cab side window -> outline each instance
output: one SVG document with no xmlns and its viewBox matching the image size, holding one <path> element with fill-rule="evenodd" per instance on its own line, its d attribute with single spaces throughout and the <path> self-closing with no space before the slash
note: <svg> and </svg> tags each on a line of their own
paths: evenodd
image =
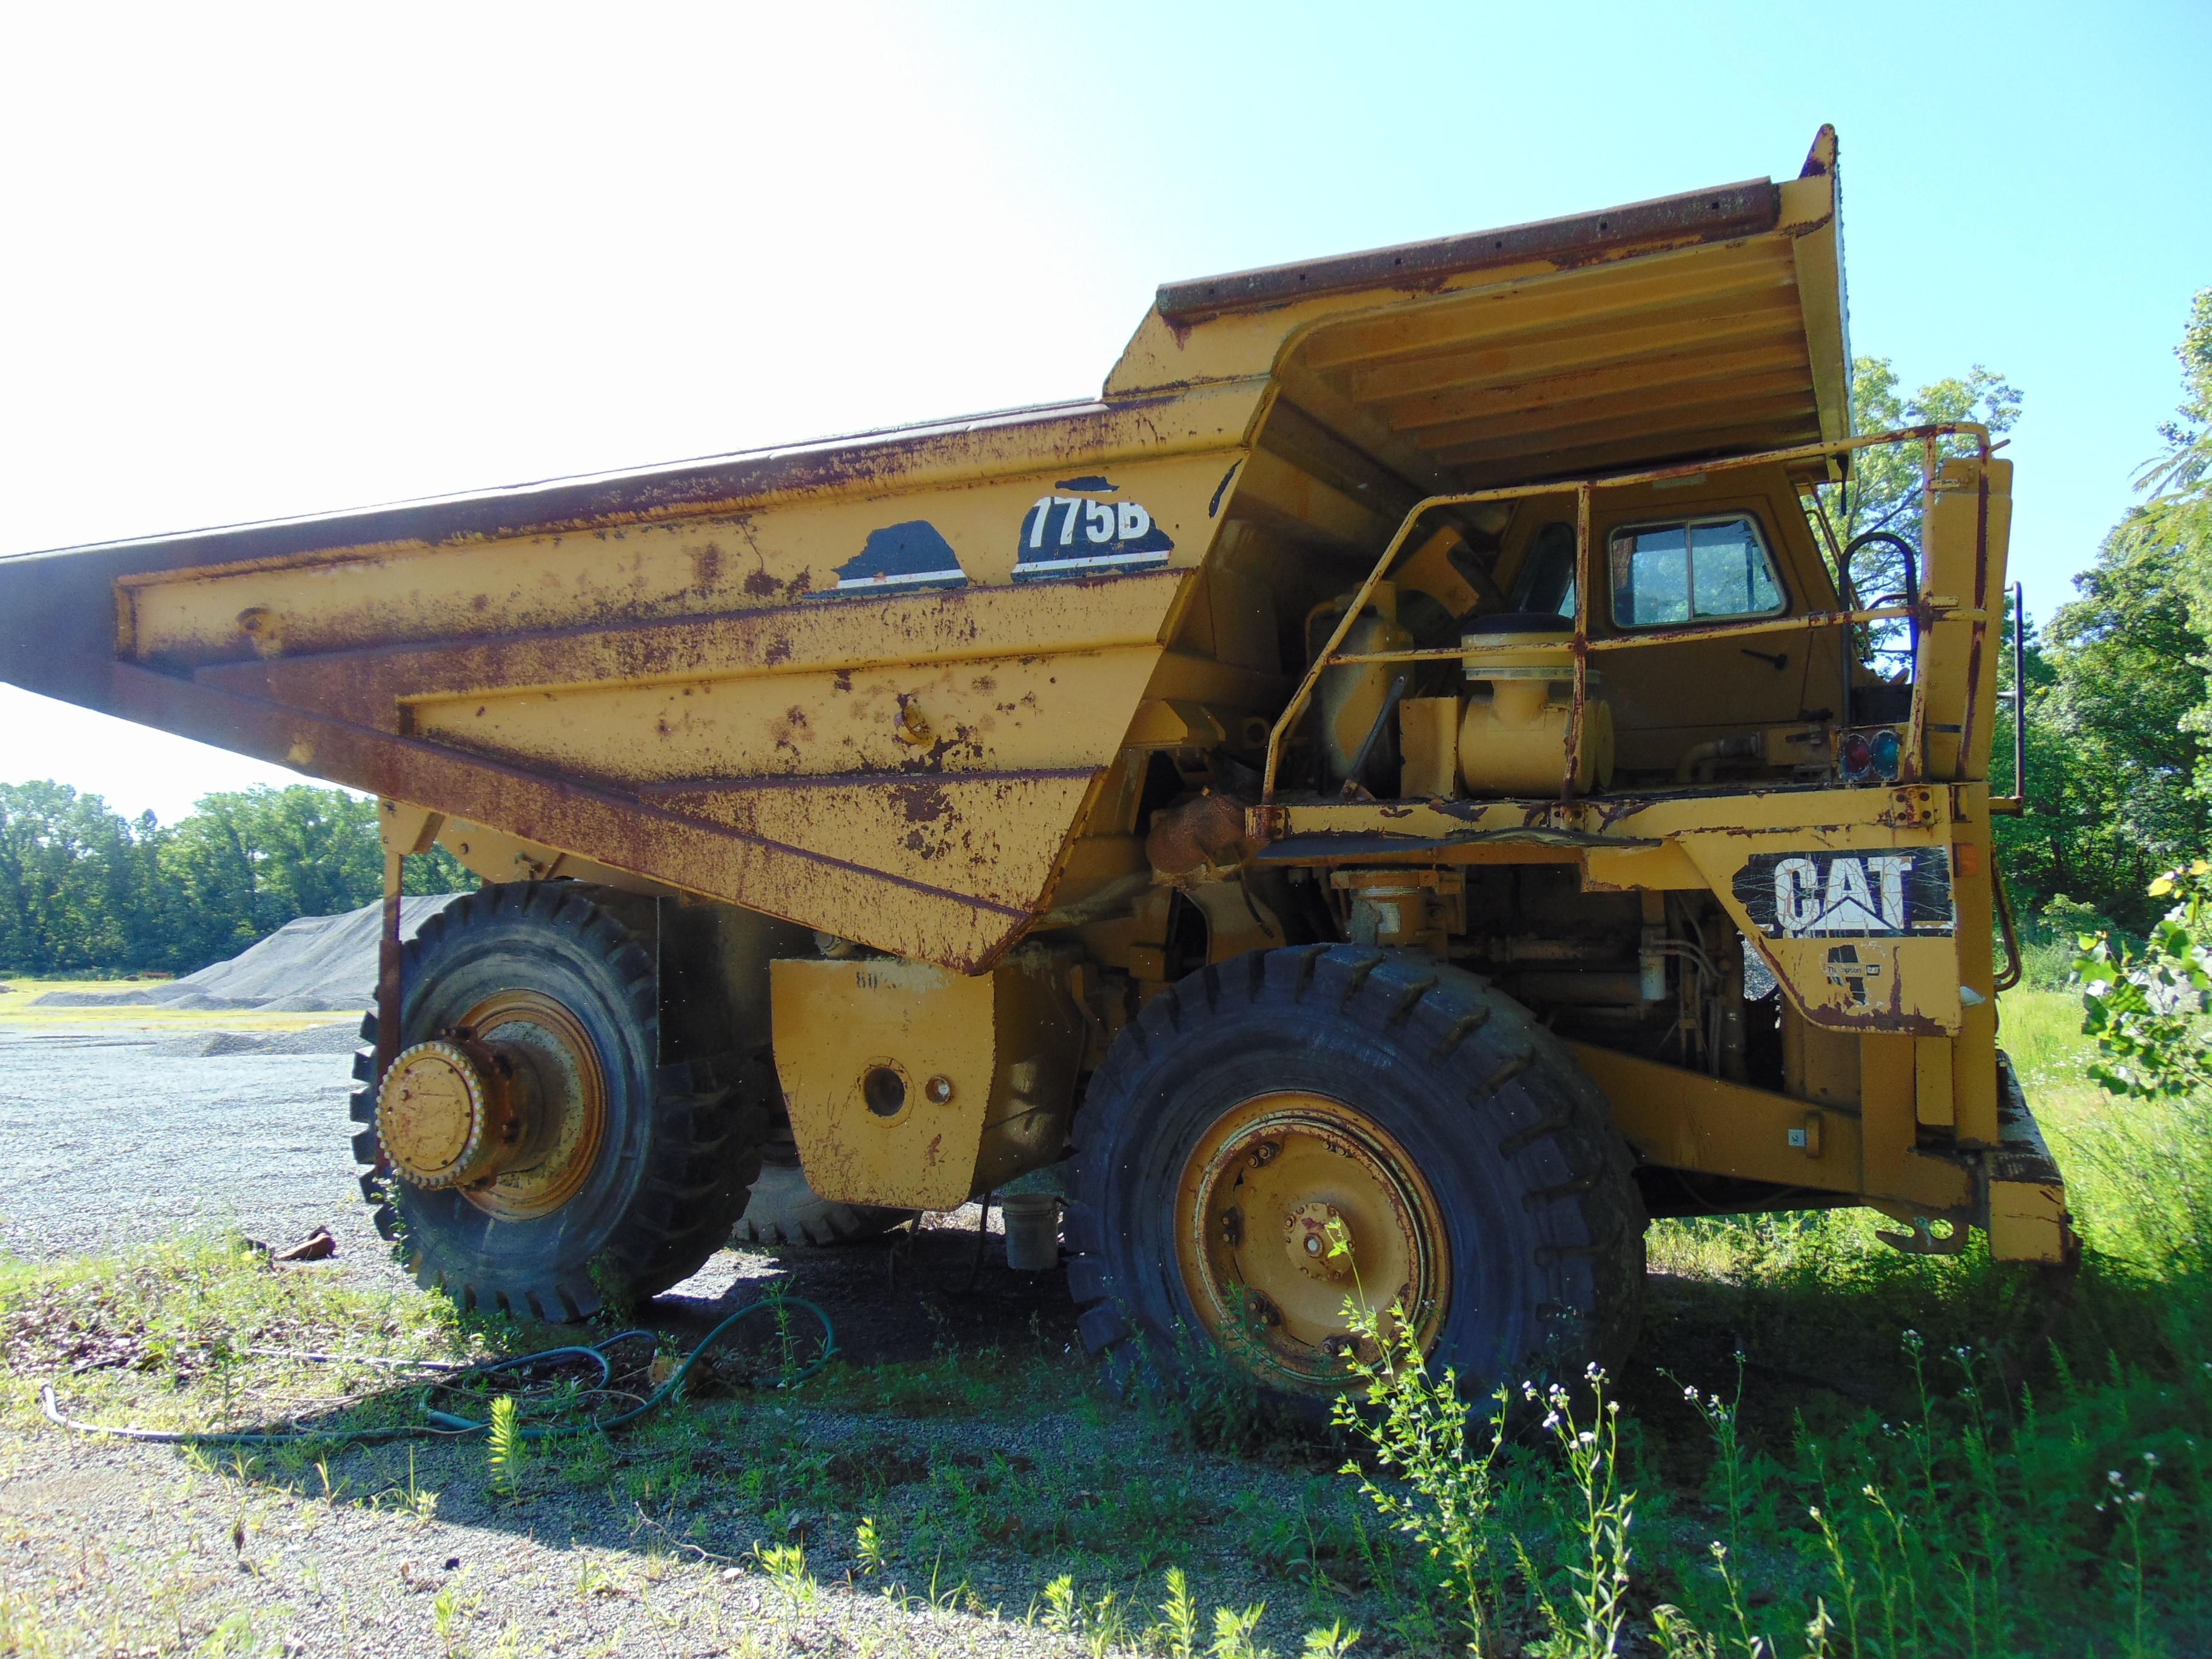
<svg viewBox="0 0 2212 1659">
<path fill-rule="evenodd" d="M 1512 610 L 1522 612 L 1538 612 L 1571 617 L 1575 611 L 1576 533 L 1572 523 L 1556 521 L 1545 525 L 1531 538 L 1512 596 Z"/>
<path fill-rule="evenodd" d="M 1609 557 L 1614 623 L 1623 628 L 1650 627 L 1778 613 L 1785 606 L 1782 588 L 1756 522 L 1746 515 L 1729 516 L 1617 529 L 1610 538 Z"/>
</svg>

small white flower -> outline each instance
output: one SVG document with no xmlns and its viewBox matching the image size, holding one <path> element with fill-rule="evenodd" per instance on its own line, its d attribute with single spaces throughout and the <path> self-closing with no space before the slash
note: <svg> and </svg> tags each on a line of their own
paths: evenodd
<svg viewBox="0 0 2212 1659">
<path fill-rule="evenodd" d="M 1684 1388 L 1684 1398 L 1694 1405 L 1699 1403 L 1700 1397 L 1698 1391 L 1694 1386 Z"/>
<path fill-rule="evenodd" d="M 2159 1467 L 2160 1462 L 2154 1452 L 2146 1450 L 2142 1455 L 2142 1460 L 2147 1466 L 2154 1468 Z"/>
<path fill-rule="evenodd" d="M 2120 1471 L 2117 1469 L 2112 1469 L 2108 1471 L 2107 1478 L 2110 1484 L 2118 1486 L 2123 1485 L 2123 1477 Z"/>
<path fill-rule="evenodd" d="M 1555 1431 L 1559 1425 L 1560 1419 L 1557 1413 L 1549 1413 L 1543 1420 L 1542 1426 L 1547 1431 Z"/>
<path fill-rule="evenodd" d="M 1578 1432 L 1577 1437 L 1579 1443 L 1587 1446 L 1595 1444 L 1597 1437 L 1593 1431 L 1585 1430 Z"/>
</svg>

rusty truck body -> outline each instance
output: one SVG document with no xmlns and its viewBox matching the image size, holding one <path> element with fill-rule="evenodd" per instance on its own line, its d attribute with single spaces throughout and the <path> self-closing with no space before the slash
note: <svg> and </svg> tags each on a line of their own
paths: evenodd
<svg viewBox="0 0 2212 1659">
<path fill-rule="evenodd" d="M 1635 1324 L 1646 1218 L 1863 1204 L 1893 1218 L 1899 1247 L 2055 1262 L 2071 1248 L 2063 1187 L 1996 1041 L 2000 908 L 1989 784 L 2011 474 L 1976 428 L 1853 432 L 1834 136 L 1825 129 L 1801 172 L 1571 218 L 1163 288 L 1097 398 L 635 472 L 0 561 L 0 677 L 380 796 L 391 893 L 405 857 L 443 845 L 487 884 L 386 958 L 353 1116 L 365 1188 L 423 1279 L 471 1302 L 564 1319 L 680 1279 L 727 1237 L 769 1160 L 849 1218 L 945 1209 L 1066 1159 L 1070 1279 L 1090 1345 L 1113 1354 L 1210 1339 L 1285 1395 L 1327 1395 L 1356 1345 L 1346 1297 L 1390 1308 L 1466 1377 L 1617 1353 Z M 1867 447 L 1901 444 L 1923 467 L 1924 530 L 1902 592 L 1861 596 L 1822 503 Z M 1863 651 L 1884 629 L 1908 638 L 1901 666 L 1877 672 Z"/>
</svg>

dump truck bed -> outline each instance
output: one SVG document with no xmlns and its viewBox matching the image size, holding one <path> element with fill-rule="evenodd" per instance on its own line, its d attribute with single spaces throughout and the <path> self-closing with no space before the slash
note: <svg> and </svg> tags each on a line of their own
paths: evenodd
<svg viewBox="0 0 2212 1659">
<path fill-rule="evenodd" d="M 1564 220 L 1164 287 L 1097 398 L 683 464 L 346 513 L 0 560 L 0 678 L 426 809 L 477 869 L 498 877 L 607 872 L 744 906 L 908 957 L 971 971 L 994 962 L 1042 918 L 1146 867 L 1133 837 L 1085 834 L 1117 756 L 1272 720 L 1295 681 L 1297 623 L 1276 596 L 1344 585 L 1424 494 L 1837 438 L 1850 429 L 1832 135 L 1824 131 L 1799 179 L 1741 183 Z"/>
</svg>

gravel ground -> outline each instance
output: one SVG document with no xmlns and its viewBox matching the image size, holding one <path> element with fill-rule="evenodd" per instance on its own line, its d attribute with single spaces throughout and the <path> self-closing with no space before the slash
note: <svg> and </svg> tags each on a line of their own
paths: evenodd
<svg viewBox="0 0 2212 1659">
<path fill-rule="evenodd" d="M 742 1557 L 749 1540 L 720 1536 L 710 1547 L 674 1540 L 639 1511 L 630 1527 L 573 1530 L 556 1510 L 517 1518 L 460 1491 L 447 1490 L 432 1518 L 320 1499 L 193 1468 L 167 1448 L 85 1448 L 58 1438 L 9 1436 L 0 1448 L 0 1652 L 100 1655 L 209 1654 L 455 1659 L 462 1656 L 650 1656 L 657 1659 L 732 1655 L 1006 1656 L 1021 1659 L 1082 1653 L 1078 1644 L 1022 1622 L 1029 1606 L 930 1607 L 923 1584 L 897 1601 L 878 1587 L 821 1583 L 802 1599 L 786 1593 Z"/>
<path fill-rule="evenodd" d="M 193 1229 L 233 1228 L 278 1249 L 327 1227 L 347 1278 L 370 1284 L 408 1283 L 375 1232 L 356 1185 L 348 1112 L 357 1018 L 285 1034 L 203 1029 L 173 1033 L 0 1030 L 0 1251 L 32 1261 L 118 1249 Z M 831 1307 L 843 1350 L 860 1360 L 927 1356 L 948 1318 L 971 1341 L 1028 1334 L 1032 1316 L 1073 1340 L 1074 1313 L 1060 1274 L 1017 1275 L 1004 1269 L 1002 1229 L 994 1209 L 981 1271 L 973 1275 L 977 1206 L 927 1218 L 921 1233 L 890 1245 L 721 1252 L 655 1304 L 660 1321 L 678 1333 L 726 1312 L 739 1279 L 787 1279 L 795 1291 Z"/>
<path fill-rule="evenodd" d="M 347 1105 L 355 1021 L 306 1032 L 328 1045 L 320 1054 L 259 1051 L 193 1054 L 191 1048 L 268 1041 L 267 1036 L 208 1030 L 168 1036 L 74 1031 L 0 1034 L 0 1250 L 35 1261 L 113 1249 L 192 1228 L 233 1225 L 280 1248 L 325 1225 L 338 1238 L 341 1255 L 359 1262 L 382 1259 L 352 1175 Z"/>
<path fill-rule="evenodd" d="M 321 1498 L 178 1449 L 88 1441 L 42 1429 L 0 1431 L 0 1652 L 360 1654 L 1012 1654 L 1074 1653 L 1078 1644 L 1020 1622 L 1037 1585 L 985 1583 L 967 1608 L 893 1602 L 877 1584 L 831 1582 L 851 1567 L 829 1540 L 809 1551 L 823 1588 L 802 1604 L 740 1564 L 755 1540 L 737 1519 L 705 1545 L 670 1537 L 641 1511 L 623 1519 L 604 1500 L 501 1511 L 482 1497 L 478 1476 L 449 1488 L 433 1518 Z M 356 1195 L 348 1142 L 351 1020 L 299 1032 L 0 1030 L 0 1249 L 20 1259 L 47 1260 L 146 1243 L 193 1228 L 231 1226 L 280 1248 L 322 1225 L 337 1238 L 337 1261 L 310 1270 L 381 1288 L 404 1285 Z M 973 1206 L 892 1243 L 829 1250 L 724 1251 L 647 1312 L 679 1340 L 781 1279 L 832 1313 L 842 1349 L 854 1362 L 927 1358 L 947 1341 L 1073 1344 L 1073 1312 L 1060 1274 L 1014 1275 L 994 1237 L 979 1265 Z M 1035 1419 L 898 1424 L 896 1433 L 945 1447 L 1020 1444 L 1042 1456 L 1122 1431 Z M 826 1413 L 809 1430 L 830 1437 L 895 1425 Z M 1187 1474 L 1232 1491 L 1268 1477 L 1226 1466 Z"/>
</svg>

